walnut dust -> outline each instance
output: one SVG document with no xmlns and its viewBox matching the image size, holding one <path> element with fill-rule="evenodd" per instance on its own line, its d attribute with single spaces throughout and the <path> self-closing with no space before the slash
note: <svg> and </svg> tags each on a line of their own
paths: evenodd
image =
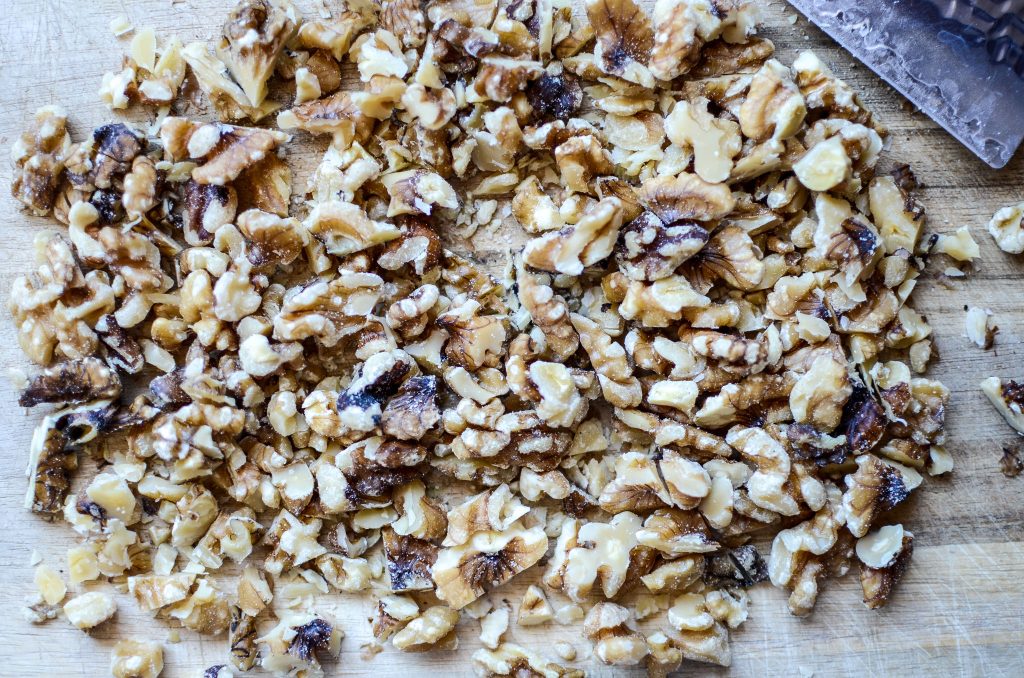
<svg viewBox="0 0 1024 678">
<path fill-rule="evenodd" d="M 310 19 L 285 0 L 245 0 L 231 11 L 216 42 L 186 44 L 138 30 L 120 70 L 104 77 L 100 96 L 114 110 L 148 106 L 157 119 L 146 129 L 111 122 L 74 142 L 64 110 L 48 105 L 13 147 L 14 195 L 32 215 L 51 216 L 66 227 L 36 236 L 33 272 L 14 281 L 9 304 L 21 347 L 39 369 L 20 397 L 24 407 L 49 406 L 31 441 L 27 509 L 69 522 L 79 539 L 68 555 L 72 592 L 54 571 L 41 568 L 27 614 L 39 624 L 59 616 L 86 630 L 117 614 L 110 595 L 79 590 L 93 579 L 114 583 L 163 624 L 226 638 L 222 660 L 204 675 L 226 676 L 258 666 L 277 675 L 320 676 L 345 634 L 316 604 L 339 592 L 373 598 L 371 658 L 385 646 L 416 653 L 457 648 L 459 627 L 480 619 L 481 648 L 471 659 L 480 675 L 578 676 L 583 671 L 503 639 L 510 626 L 573 625 L 584 653 L 562 641 L 558 660 L 638 666 L 662 676 L 685 661 L 730 665 L 730 636 L 748 617 L 748 588 L 766 580 L 786 591 L 793 615 L 810 614 L 820 588 L 858 564 L 867 606 L 884 606 L 910 563 L 913 535 L 887 518 L 925 479 L 953 469 L 943 430 L 949 390 L 922 375 L 933 352 L 929 323 L 907 303 L 932 248 L 962 262 L 978 255 L 969 233 L 929 239 L 909 168 L 878 169 L 887 132 L 851 89 L 810 51 L 786 67 L 756 32 L 760 11 L 753 0 L 658 0 L 651 17 L 631 0 L 587 0 L 578 16 L 564 3 L 446 0 L 338 4 Z M 148 640 L 124 640 L 113 650 L 114 675 L 156 676 L 163 667 L 163 648 Z M 308 184 L 293 193 L 286 149 L 311 134 L 331 140 Z M 525 243 L 491 270 L 478 264 L 466 235 L 501 227 Z M 191 119 L 168 114 L 189 72 L 215 118 Z M 1010 423 L 1024 430 L 1016 383 L 994 381 L 986 391 Z M 75 474 L 83 452 L 100 466 L 91 479 Z M 997 237 L 1014 240 L 1015 214 L 1007 215 Z M 974 341 L 991 345 L 983 311 Z"/>
</svg>

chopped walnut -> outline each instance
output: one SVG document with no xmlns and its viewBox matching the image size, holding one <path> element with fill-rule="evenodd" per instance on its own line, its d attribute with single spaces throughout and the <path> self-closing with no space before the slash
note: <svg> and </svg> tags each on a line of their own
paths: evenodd
<svg viewBox="0 0 1024 678">
<path fill-rule="evenodd" d="M 1008 446 L 1003 448 L 1003 453 L 1000 459 L 1000 469 L 1004 476 L 1011 478 L 1019 476 L 1024 469 L 1024 462 L 1020 458 L 1017 451 Z"/>
<path fill-rule="evenodd" d="M 154 126 L 106 123 L 73 144 L 61 109 L 45 107 L 13 147 L 13 194 L 29 211 L 67 225 L 67 237 L 41 231 L 33 244 L 34 270 L 14 280 L 9 304 L 19 345 L 39 369 L 19 382 L 25 407 L 50 403 L 31 439 L 26 507 L 63 518 L 83 539 L 67 552 L 70 584 L 110 578 L 159 620 L 205 634 L 228 633 L 229 663 L 208 667 L 210 677 L 261 667 L 277 675 L 320 676 L 344 635 L 334 622 L 313 611 L 317 597 L 335 591 L 374 595 L 368 659 L 389 639 L 400 650 L 456 649 L 460 611 L 481 622 L 481 649 L 472 659 L 480 675 L 582 676 L 504 640 L 512 623 L 583 625 L 599 661 L 667 674 L 686 659 L 729 666 L 729 632 L 748 618 L 747 588 L 767 579 L 787 591 L 792 614 L 809 614 L 826 579 L 843 576 L 858 557 L 867 604 L 884 605 L 910 559 L 910 534 L 881 520 L 927 477 L 953 470 L 945 429 L 950 390 L 922 375 L 936 355 L 933 328 L 909 303 L 929 254 L 968 264 L 980 253 L 967 227 L 921 240 L 924 214 L 909 167 L 879 174 L 888 135 L 854 91 L 809 51 L 785 67 L 768 39 L 754 37 L 763 4 L 747 0 L 588 0 L 577 17 L 566 3 L 386 0 L 340 6 L 307 18 L 289 0 L 243 0 L 231 11 L 215 44 L 158 39 L 153 29 L 137 29 L 121 67 L 104 77 L 99 97 L 111 108 L 159 107 Z M 77 626 L 92 627 L 114 614 L 114 600 L 98 589 L 69 600 L 64 578 L 42 565 L 25 615 L 38 624 L 64 613 Z M 330 137 L 299 195 L 292 192 L 294 158 L 284 145 L 313 143 L 295 130 Z M 982 388 L 1011 425 L 1024 432 L 1019 385 L 992 378 Z M 1022 241 L 1019 208 L 999 212 L 990 227 L 1002 247 Z M 216 121 L 186 118 L 189 71 Z M 995 332 L 985 311 L 971 310 L 968 336 L 984 349 Z M 124 675 L 160 673 L 143 654 L 127 648 Z M 482 252 L 471 238 L 494 230 L 508 255 Z M 87 445 L 102 465 L 77 478 L 78 451 Z M 633 624 L 663 613 L 668 624 L 644 637 Z M 502 587 L 519 574 L 526 592 L 517 605 Z M 752 544 L 755 537 L 773 540 L 767 563 Z M 576 647 L 553 642 L 559 657 L 573 660 Z M 237 571 L 237 590 L 220 588 Z"/>
<path fill-rule="evenodd" d="M 91 591 L 77 596 L 67 601 L 63 607 L 64 614 L 72 625 L 83 630 L 88 630 L 112 618 L 118 608 L 112 597 L 104 593 L 96 591 Z"/>
<path fill-rule="evenodd" d="M 992 323 L 992 312 L 988 309 L 977 307 L 967 307 L 965 321 L 967 338 L 978 347 L 987 350 L 991 348 L 999 328 Z"/>
<path fill-rule="evenodd" d="M 604 664 L 619 665 L 634 665 L 640 663 L 649 651 L 645 638 L 635 629 L 630 611 L 614 603 L 600 602 L 591 609 L 584 621 L 584 635 L 594 643 L 594 653 Z"/>
<path fill-rule="evenodd" d="M 982 391 L 1007 423 L 1019 433 L 1024 434 L 1024 390 L 1018 382 L 1009 379 L 1004 383 L 1000 377 L 989 377 L 982 381 L 980 386 Z"/>
<path fill-rule="evenodd" d="M 239 4 L 229 16 L 224 26 L 223 38 L 218 46 L 218 52 L 227 65 L 232 76 L 242 89 L 251 105 L 258 108 L 263 102 L 267 93 L 267 82 L 271 75 L 286 43 L 294 34 L 296 22 L 293 9 L 290 5 L 261 0 L 255 0 Z"/>
<path fill-rule="evenodd" d="M 62 169 L 71 149 L 71 140 L 66 128 L 67 117 L 64 110 L 55 106 L 45 106 L 36 111 L 33 131 L 23 133 L 11 147 L 11 158 L 15 168 L 15 174 L 11 188 L 12 195 L 25 205 L 34 215 L 45 216 L 52 210 L 57 194 Z"/>
<path fill-rule="evenodd" d="M 429 608 L 410 621 L 392 637 L 392 644 L 399 650 L 410 652 L 428 651 L 436 649 L 455 649 L 457 645 L 457 639 L 455 635 L 455 627 L 459 617 L 459 612 L 449 607 L 441 606 L 435 606 Z"/>
<path fill-rule="evenodd" d="M 861 582 L 864 594 L 864 602 L 872 610 L 886 605 L 895 586 L 906 572 L 913 550 L 913 534 L 904 530 L 902 525 L 897 524 L 883 527 L 857 540 L 856 553 L 861 562 Z"/>
<path fill-rule="evenodd" d="M 1001 250 L 1013 254 L 1019 254 L 1024 252 L 1024 202 L 1016 205 L 1009 205 L 998 210 L 989 221 L 988 230 Z"/>
<path fill-rule="evenodd" d="M 647 67 L 654 42 L 654 35 L 650 20 L 644 11 L 631 0 L 589 0 L 586 4 L 587 17 L 594 29 L 597 40 L 594 56 L 599 68 L 604 72 L 647 87 L 654 86 L 654 81 L 650 71 Z"/>
<path fill-rule="evenodd" d="M 433 576 L 437 586 L 438 597 L 458 609 L 478 598 L 485 590 L 502 584 L 540 560 L 547 548 L 547 539 L 541 527 L 525 529 L 514 525 L 502 532 L 478 532 L 472 535 L 466 543 L 441 549 L 433 569 Z"/>
<path fill-rule="evenodd" d="M 738 124 L 730 120 L 718 119 L 708 112 L 708 99 L 700 98 L 693 104 L 683 100 L 677 103 L 665 121 L 666 133 L 669 139 L 678 146 L 690 149 L 694 156 L 694 171 L 703 180 L 710 183 L 724 182 L 730 177 L 734 159 L 741 151 L 741 140 Z"/>
<path fill-rule="evenodd" d="M 582 678 L 582 671 L 564 667 L 552 662 L 547 662 L 544 658 L 521 646 L 505 642 L 493 649 L 482 648 L 474 653 L 472 657 L 478 675 L 489 676 L 500 676 L 533 675 L 545 678 Z"/>
<path fill-rule="evenodd" d="M 585 267 L 595 264 L 606 258 L 612 253 L 622 222 L 623 215 L 621 202 L 612 196 L 601 201 L 588 210 L 577 223 L 545 234 L 529 242 L 524 250 L 523 259 L 526 264 L 541 270 L 572 275 L 579 275 Z"/>
<path fill-rule="evenodd" d="M 111 654 L 111 674 L 116 678 L 157 678 L 164 668 L 163 648 L 159 643 L 147 641 L 131 640 L 121 640 L 116 643 Z"/>
</svg>

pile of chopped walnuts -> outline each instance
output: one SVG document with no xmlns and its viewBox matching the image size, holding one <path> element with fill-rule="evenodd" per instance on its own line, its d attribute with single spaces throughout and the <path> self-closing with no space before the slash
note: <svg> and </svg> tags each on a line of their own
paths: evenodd
<svg viewBox="0 0 1024 678">
<path fill-rule="evenodd" d="M 551 0 L 382 0 L 304 20 L 287 0 L 243 0 L 232 12 L 215 47 L 136 32 L 121 71 L 103 77 L 101 95 L 112 109 L 149 105 L 158 118 L 149 131 L 114 122 L 73 143 L 61 108 L 44 107 L 14 149 L 14 194 L 34 215 L 51 215 L 68 228 L 36 237 L 36 271 L 15 281 L 10 302 L 21 347 L 43 369 L 26 383 L 21 405 L 54 404 L 32 438 L 28 508 L 65 519 L 81 537 L 67 555 L 71 587 L 102 578 L 126 589 L 142 609 L 174 626 L 228 637 L 215 677 L 260 666 L 278 675 L 320 676 L 320 661 L 338 653 L 344 632 L 316 607 L 319 596 L 342 590 L 376 597 L 373 634 L 402 651 L 453 649 L 461 616 L 480 619 L 482 645 L 472 658 L 481 675 L 582 675 L 503 638 L 513 615 L 486 597 L 528 569 L 539 575 L 514 614 L 520 625 L 579 624 L 598 661 L 665 674 L 685 660 L 730 665 L 729 634 L 747 619 L 747 588 L 765 580 L 787 591 L 793 615 L 810 614 L 821 585 L 858 564 L 867 606 L 884 606 L 909 563 L 914 535 L 886 518 L 924 479 L 953 469 L 942 430 L 949 390 L 922 375 L 933 353 L 928 323 L 907 303 L 930 254 L 965 263 L 978 254 L 968 232 L 922 238 L 924 216 L 909 168 L 875 172 L 887 133 L 850 88 L 810 51 L 785 67 L 769 41 L 753 36 L 760 14 L 754 0 L 657 0 L 652 19 L 631 0 L 586 0 L 585 16 Z M 61 575 L 41 564 L 29 615 L 41 622 L 59 615 L 87 630 L 116 614 L 113 597 L 97 590 L 70 598 Z M 497 278 L 473 260 L 468 236 L 505 223 L 532 236 Z M 294 195 L 285 146 L 306 133 L 331 140 L 307 186 Z M 114 652 L 115 676 L 156 676 L 163 662 L 159 644 L 124 640 Z M 218 121 L 207 123 L 178 115 L 189 87 L 202 91 Z M 71 487 L 81 453 L 95 457 L 98 473 Z M 590 658 L 561 642 L 553 647 L 564 662 Z"/>
</svg>

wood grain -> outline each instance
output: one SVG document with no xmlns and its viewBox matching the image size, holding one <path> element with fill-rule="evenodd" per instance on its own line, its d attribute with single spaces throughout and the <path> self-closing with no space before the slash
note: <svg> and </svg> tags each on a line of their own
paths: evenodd
<svg viewBox="0 0 1024 678">
<path fill-rule="evenodd" d="M 1024 479 L 1008 480 L 997 469 L 1002 446 L 1019 442 L 981 396 L 976 384 L 987 375 L 1024 378 L 1024 297 L 1020 290 L 1021 259 L 1000 253 L 983 228 L 997 207 L 1024 199 L 1024 158 L 1021 153 L 1004 172 L 991 171 L 818 31 L 801 18 L 792 26 L 787 20 L 795 11 L 777 0 L 769 5 L 767 33 L 787 64 L 802 49 L 813 48 L 860 92 L 892 132 L 890 156 L 912 164 L 922 182 L 931 231 L 946 232 L 967 223 L 984 254 L 973 276 L 951 285 L 943 285 L 930 273 L 915 291 L 916 306 L 931 320 L 941 358 L 930 373 L 953 389 L 949 413 L 950 449 L 958 465 L 951 478 L 929 479 L 900 515 L 916 536 L 913 566 L 890 606 L 878 613 L 863 608 L 855 576 L 829 585 L 811 618 L 799 621 L 787 613 L 783 593 L 765 586 L 754 590 L 750 619 L 733 637 L 734 666 L 729 671 L 688 664 L 683 675 L 908 675 L 1010 676 L 1024 674 L 1024 509 L 1021 502 Z M 136 26 L 153 25 L 162 36 L 175 32 L 184 40 L 212 37 L 227 11 L 229 1 L 101 0 L 75 4 L 53 0 L 5 0 L 0 15 L 0 147 L 5 153 L 38 106 L 56 102 L 68 108 L 75 139 L 110 117 L 96 95 L 101 73 L 119 66 L 122 50 L 107 26 L 117 14 L 127 14 Z M 0 431 L 3 437 L 0 494 L 5 524 L 0 532 L 0 562 L 6 585 L 0 588 L 0 675 L 106 676 L 113 640 L 130 635 L 165 641 L 168 631 L 121 595 L 117 620 L 87 635 L 58 620 L 36 627 L 22 620 L 18 610 L 31 583 L 30 555 L 34 549 L 50 564 L 66 572 L 64 553 L 75 537 L 65 525 L 51 524 L 21 509 L 26 483 L 23 473 L 32 427 L 39 416 L 20 409 L 8 380 L 0 380 Z M 328 668 L 328 675 L 471 674 L 467 659 L 478 646 L 478 624 L 470 619 L 461 624 L 459 651 L 406 656 L 389 648 L 368 662 L 360 658 L 360 645 L 369 639 L 367 599 L 332 594 L 321 606 L 335 615 L 347 633 L 340 662 Z M 54 224 L 24 215 L 9 196 L 10 167 L 0 166 L 0 221 L 3 225 L 0 289 L 6 294 L 14 277 L 30 268 L 32 236 Z M 166 644 L 166 676 L 200 676 L 205 667 L 226 661 L 226 642 L 181 631 L 181 643 Z M 985 353 L 969 345 L 963 337 L 963 305 L 983 305 L 994 310 L 1000 330 L 994 350 Z M 549 654 L 556 639 L 573 642 L 584 657 L 587 644 L 574 628 L 549 625 L 536 630 L 514 629 L 510 638 Z M 0 368 L 28 367 L 17 346 L 10 316 L 0 321 Z M 322 144 L 293 143 L 288 151 L 300 187 L 322 151 Z M 498 260 L 510 243 L 485 234 L 471 245 L 482 259 Z M 526 582 L 517 580 L 493 598 L 517 603 Z M 593 676 L 622 674 L 583 663 Z"/>
</svg>

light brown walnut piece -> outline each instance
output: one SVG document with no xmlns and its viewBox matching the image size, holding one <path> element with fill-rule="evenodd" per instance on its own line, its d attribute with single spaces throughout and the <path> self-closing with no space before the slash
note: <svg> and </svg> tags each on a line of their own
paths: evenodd
<svg viewBox="0 0 1024 678">
<path fill-rule="evenodd" d="M 525 528 L 514 524 L 503 532 L 476 532 L 466 543 L 442 549 L 432 569 L 438 598 L 459 609 L 481 596 L 486 590 L 499 586 L 538 562 L 546 553 L 548 542 L 542 527 Z"/>
<path fill-rule="evenodd" d="M 1018 254 L 1024 252 L 1024 202 L 1014 205 L 1009 205 L 998 210 L 988 223 L 988 230 L 1000 249 L 1007 253 Z"/>
<path fill-rule="evenodd" d="M 11 157 L 15 172 L 11 187 L 11 194 L 21 202 L 36 216 L 46 216 L 52 210 L 56 198 L 64 162 L 71 151 L 71 140 L 66 128 L 66 112 L 58 106 L 46 106 L 37 110 L 32 131 L 24 132 L 11 147 Z"/>
<path fill-rule="evenodd" d="M 124 178 L 124 191 L 122 197 L 122 203 L 129 218 L 137 218 L 142 216 L 156 205 L 157 179 L 157 172 L 153 161 L 147 156 L 140 155 L 133 160 L 132 169 Z"/>
<path fill-rule="evenodd" d="M 116 678 L 157 678 L 164 668 L 163 648 L 160 644 L 155 642 L 126 639 L 117 642 L 114 646 L 111 653 L 111 674 Z"/>
<path fill-rule="evenodd" d="M 296 260 L 302 253 L 309 240 L 307 233 L 295 218 L 283 218 L 275 214 L 256 209 L 250 209 L 237 216 L 237 226 L 247 242 L 247 258 L 254 266 L 287 265 Z"/>
<path fill-rule="evenodd" d="M 672 500 L 660 475 L 655 460 L 639 452 L 628 452 L 615 459 L 615 479 L 605 486 L 599 498 L 601 508 L 610 513 L 621 513 L 625 511 L 644 513 L 653 509 L 672 505 Z"/>
<path fill-rule="evenodd" d="M 630 0 L 589 0 L 586 4 L 587 17 L 595 32 L 597 40 L 594 57 L 600 69 L 604 72 L 647 87 L 654 86 L 654 79 L 647 67 L 654 41 L 654 35 L 650 20 L 645 11 Z"/>
<path fill-rule="evenodd" d="M 872 609 L 883 607 L 889 600 L 893 590 L 905 574 L 913 552 L 913 534 L 905 530 L 901 524 L 882 527 L 858 540 L 856 547 L 856 554 L 861 562 L 860 575 L 865 605 Z"/>
<path fill-rule="evenodd" d="M 868 531 L 875 518 L 904 501 L 920 482 L 920 475 L 908 468 L 892 462 L 883 461 L 874 455 L 869 454 L 857 457 L 857 471 L 846 478 L 847 490 L 843 497 L 843 505 L 847 513 L 847 526 L 854 537 L 863 537 Z"/>
<path fill-rule="evenodd" d="M 396 595 L 385 595 L 380 597 L 372 624 L 373 633 L 375 638 L 382 641 L 388 639 L 403 628 L 407 622 L 419 616 L 420 612 L 419 605 L 411 597 Z"/>
<path fill-rule="evenodd" d="M 408 652 L 418 652 L 442 649 L 455 650 L 458 645 L 458 640 L 455 634 L 455 628 L 460 616 L 458 611 L 449 607 L 439 605 L 428 608 L 419 615 L 410 621 L 392 637 L 392 643 L 397 649 Z"/>
<path fill-rule="evenodd" d="M 382 430 L 389 436 L 402 440 L 420 440 L 435 427 L 442 415 L 437 403 L 438 389 L 438 379 L 434 376 L 417 376 L 407 380 L 387 403 L 382 412 L 381 421 Z"/>
<path fill-rule="evenodd" d="M 706 182 L 696 175 L 683 172 L 677 176 L 660 176 L 645 180 L 641 185 L 637 193 L 639 201 L 665 223 L 673 223 L 683 220 L 709 221 L 719 219 L 729 214 L 735 206 L 735 199 L 726 185 Z"/>
<path fill-rule="evenodd" d="M 472 298 L 456 299 L 446 312 L 438 316 L 435 323 L 449 333 L 449 338 L 444 350 L 449 361 L 454 365 L 460 366 L 472 372 L 484 367 L 493 367 L 497 365 L 507 334 L 505 316 L 485 314 L 480 303 Z"/>
<path fill-rule="evenodd" d="M 623 222 L 622 202 L 616 198 L 606 198 L 587 210 L 578 222 L 545 234 L 527 243 L 523 253 L 523 261 L 530 266 L 551 272 L 566 273 L 570 276 L 579 276 L 585 267 L 595 264 L 610 255 Z"/>
<path fill-rule="evenodd" d="M 529 314 L 533 323 L 543 334 L 545 353 L 558 362 L 565 360 L 574 354 L 579 346 L 579 337 L 569 318 L 569 308 L 563 297 L 556 295 L 550 286 L 541 283 L 538 277 L 526 271 L 521 265 L 517 271 L 518 294 L 520 301 Z"/>
<path fill-rule="evenodd" d="M 117 611 L 116 601 L 108 594 L 98 591 L 90 591 L 76 596 L 65 602 L 62 609 L 69 623 L 83 631 L 87 631 L 111 619 Z"/>
<path fill-rule="evenodd" d="M 703 180 L 712 183 L 725 182 L 732 172 L 734 158 L 741 152 L 742 144 L 738 124 L 730 120 L 717 118 L 707 111 L 708 99 L 700 98 L 694 102 L 678 101 L 665 121 L 665 131 L 670 141 L 678 146 L 692 151 L 694 158 L 694 171 Z"/>
<path fill-rule="evenodd" d="M 572 314 L 570 318 L 573 325 L 579 334 L 581 343 L 598 375 L 602 391 L 606 400 L 614 406 L 623 408 L 634 407 L 640 403 L 642 398 L 642 389 L 639 381 L 635 376 L 622 346 L 613 341 L 597 323 L 580 315 Z"/>
<path fill-rule="evenodd" d="M 884 242 L 886 253 L 892 254 L 901 248 L 914 252 L 918 242 L 924 222 L 924 208 L 906 187 L 905 182 L 898 182 L 894 176 L 883 176 L 872 179 L 869 188 L 869 203 L 872 217 Z"/>
<path fill-rule="evenodd" d="M 223 36 L 218 46 L 218 54 L 227 65 L 232 77 L 239 84 L 252 106 L 260 107 L 267 95 L 267 83 L 287 42 L 294 34 L 298 22 L 295 9 L 288 0 L 246 0 L 235 7 L 223 27 Z"/>
<path fill-rule="evenodd" d="M 277 118 L 278 127 L 285 130 L 300 129 L 314 135 L 325 134 L 332 134 L 340 147 L 346 147 L 354 141 L 365 144 L 373 129 L 374 120 L 362 112 L 353 99 L 353 93 L 342 90 L 332 95 L 298 105 L 279 114 Z"/>
<path fill-rule="evenodd" d="M 405 214 L 423 214 L 429 216 L 435 208 L 453 209 L 459 207 L 459 201 L 454 189 L 438 174 L 421 170 L 410 170 L 383 175 L 380 180 L 391 198 L 386 217 L 392 217 Z"/>
<path fill-rule="evenodd" d="M 475 101 L 492 101 L 504 103 L 509 101 L 526 87 L 527 82 L 540 76 L 543 71 L 539 62 L 492 56 L 482 58 L 475 78 L 470 87 Z"/>
<path fill-rule="evenodd" d="M 411 0 L 387 0 L 381 4 L 381 11 L 379 19 L 381 27 L 398 37 L 406 48 L 414 48 L 422 46 L 427 34 L 426 18 L 420 4 Z"/>
<path fill-rule="evenodd" d="M 400 235 L 399 229 L 390 223 L 371 219 L 362 208 L 354 204 L 335 200 L 317 204 L 302 223 L 308 232 L 322 242 L 327 253 L 339 256 L 351 254 L 396 238 Z"/>
<path fill-rule="evenodd" d="M 992 323 L 992 312 L 988 309 L 973 306 L 966 309 L 965 325 L 967 338 L 978 347 L 986 350 L 991 348 L 999 328 Z"/>
<path fill-rule="evenodd" d="M 690 71 L 700 58 L 702 48 L 706 42 L 718 36 L 722 23 L 720 14 L 715 5 L 699 0 L 661 0 L 655 3 L 653 15 L 654 27 L 653 43 L 650 58 L 650 68 L 653 75 L 662 80 L 671 80 Z"/>
<path fill-rule="evenodd" d="M 641 518 L 630 512 L 616 514 L 608 523 L 589 522 L 581 526 L 575 518 L 564 523 L 544 577 L 544 584 L 560 589 L 575 601 L 580 601 L 591 592 L 595 584 L 599 584 L 606 598 L 614 598 L 627 582 L 628 577 L 644 575 L 653 563 L 653 552 L 637 542 L 637 534 L 642 524 Z"/>
<path fill-rule="evenodd" d="M 824 432 L 830 432 L 838 426 L 846 403 L 851 396 L 852 391 L 846 365 L 828 356 L 819 356 L 812 364 L 810 369 L 798 379 L 789 396 L 789 404 L 795 420 L 799 423 L 807 423 Z"/>
<path fill-rule="evenodd" d="M 798 132 L 806 116 L 806 104 L 800 90 L 793 81 L 791 70 L 772 58 L 765 63 L 752 79 L 747 96 L 740 108 L 738 116 L 741 129 L 744 135 L 756 141 L 764 141 L 768 139 L 785 140 Z"/>
<path fill-rule="evenodd" d="M 507 485 L 503 484 L 496 488 L 477 495 L 450 510 L 448 514 L 448 531 L 443 546 L 453 546 L 464 544 L 477 532 L 503 532 L 511 528 L 517 521 L 528 513 L 529 508 L 523 505 L 511 491 Z"/>
<path fill-rule="evenodd" d="M 695 511 L 684 511 L 677 509 L 657 509 L 644 520 L 642 529 L 637 532 L 636 539 L 642 545 L 672 557 L 693 553 L 713 552 L 721 545 L 714 541 L 707 525 L 701 515 Z"/>
<path fill-rule="evenodd" d="M 504 642 L 494 649 L 481 648 L 474 653 L 472 657 L 475 669 L 478 675 L 489 677 L 528 675 L 543 678 L 583 678 L 584 671 L 568 668 L 549 661 L 528 649 L 512 643 Z"/>
<path fill-rule="evenodd" d="M 435 540 L 444 536 L 447 530 L 447 517 L 437 502 L 426 496 L 426 491 L 422 481 L 416 480 L 396 490 L 394 497 L 394 506 L 401 516 L 391 524 L 396 533 L 403 536 L 410 535 L 418 539 Z"/>
<path fill-rule="evenodd" d="M 595 136 L 587 134 L 570 137 L 555 148 L 555 157 L 561 176 L 563 184 L 572 191 L 582 193 L 592 193 L 592 182 L 598 177 L 615 173 L 611 154 L 606 150 Z"/>
<path fill-rule="evenodd" d="M 865 125 L 871 125 L 873 116 L 863 105 L 858 94 L 845 82 L 837 77 L 821 60 L 814 52 L 808 50 L 800 53 L 794 61 L 792 66 L 796 83 L 804 97 L 808 108 L 812 112 L 818 109 L 824 109 L 832 117 L 842 118 Z"/>
<path fill-rule="evenodd" d="M 288 341 L 297 341 L 313 337 L 325 346 L 334 346 L 344 336 L 354 333 L 365 325 L 367 315 L 379 299 L 383 281 L 377 274 L 344 272 L 337 278 L 330 281 L 317 280 L 291 288 L 286 293 L 279 313 L 274 319 L 274 339 Z"/>
<path fill-rule="evenodd" d="M 633 620 L 633 615 L 628 609 L 614 603 L 600 602 L 589 611 L 583 625 L 584 635 L 594 643 L 594 653 L 603 663 L 613 665 L 638 665 L 649 652 L 645 637 L 636 630 Z"/>
<path fill-rule="evenodd" d="M 537 235 L 546 231 L 559 229 L 564 227 L 565 223 L 554 201 L 544 192 L 541 184 L 536 176 L 531 175 L 526 178 L 516 189 L 511 205 L 513 214 L 523 229 L 532 235 Z"/>
<path fill-rule="evenodd" d="M 247 119 L 257 122 L 264 118 L 281 106 L 267 99 L 259 105 L 253 104 L 243 90 L 231 77 L 226 64 L 217 56 L 212 54 L 207 44 L 198 41 L 186 45 L 181 51 L 182 57 L 188 65 L 197 82 L 210 101 L 219 120 L 231 122 Z"/>
<path fill-rule="evenodd" d="M 980 387 L 991 403 L 1007 423 L 1019 433 L 1024 434 L 1024 386 L 1013 380 L 1003 380 L 998 377 L 989 377 L 981 382 Z"/>
</svg>

